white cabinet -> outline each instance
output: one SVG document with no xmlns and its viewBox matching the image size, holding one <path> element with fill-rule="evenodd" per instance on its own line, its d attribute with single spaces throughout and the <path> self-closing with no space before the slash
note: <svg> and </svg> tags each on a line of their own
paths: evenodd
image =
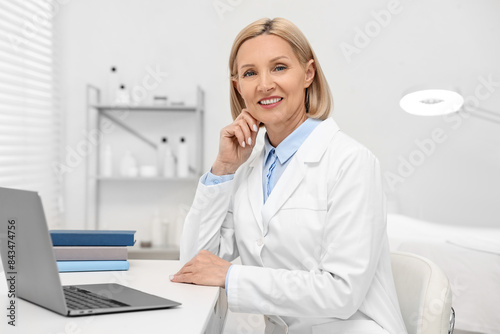
<svg viewBox="0 0 500 334">
<path fill-rule="evenodd" d="M 203 172 L 204 149 L 203 145 L 204 123 L 204 91 L 197 87 L 195 105 L 160 106 L 134 105 L 100 105 L 100 89 L 89 85 L 87 89 L 87 106 L 86 135 L 88 139 L 88 155 L 86 161 L 86 227 L 90 229 L 137 229 L 137 236 L 145 235 L 150 216 L 146 213 L 139 213 L 152 202 L 152 207 L 157 206 L 162 210 L 169 204 L 174 205 L 168 210 L 178 210 L 177 198 L 184 197 L 183 210 L 187 210 L 186 205 L 190 205 L 199 178 Z M 189 177 L 175 177 L 153 176 L 143 177 L 124 177 L 119 174 L 119 159 L 127 149 L 139 156 L 150 165 L 156 166 L 157 153 L 161 140 L 157 129 L 165 129 L 162 133 L 168 138 L 175 156 L 177 155 L 175 142 L 185 133 L 189 144 Z M 101 168 L 105 142 L 114 154 L 112 174 L 104 176 Z M 161 249 L 153 249 L 156 253 L 167 250 L 175 251 L 177 241 L 171 237 Z M 167 233 L 180 233 L 171 227 Z M 179 224 L 175 220 L 169 224 Z M 176 132 L 175 136 L 170 134 Z"/>
</svg>

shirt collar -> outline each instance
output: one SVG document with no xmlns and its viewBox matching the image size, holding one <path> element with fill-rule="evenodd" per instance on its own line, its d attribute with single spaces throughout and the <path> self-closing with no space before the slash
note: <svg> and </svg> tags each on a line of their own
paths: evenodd
<svg viewBox="0 0 500 334">
<path fill-rule="evenodd" d="M 264 146 L 265 150 L 265 163 L 266 163 L 273 149 L 275 150 L 277 156 L 280 163 L 283 164 L 289 160 L 297 151 L 302 144 L 321 121 L 316 119 L 308 118 L 304 122 L 287 137 L 275 148 L 269 141 L 267 134 L 267 132 L 265 136 L 265 142 Z"/>
</svg>

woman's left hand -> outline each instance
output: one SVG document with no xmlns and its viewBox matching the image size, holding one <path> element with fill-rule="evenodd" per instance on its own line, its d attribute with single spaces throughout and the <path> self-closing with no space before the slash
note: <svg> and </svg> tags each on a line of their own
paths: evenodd
<svg viewBox="0 0 500 334">
<path fill-rule="evenodd" d="M 232 263 L 226 261 L 206 250 L 202 250 L 192 259 L 183 266 L 175 275 L 171 275 L 169 279 L 173 282 L 186 283 L 191 283 L 201 285 L 225 287 L 225 281 L 227 272 Z"/>
</svg>

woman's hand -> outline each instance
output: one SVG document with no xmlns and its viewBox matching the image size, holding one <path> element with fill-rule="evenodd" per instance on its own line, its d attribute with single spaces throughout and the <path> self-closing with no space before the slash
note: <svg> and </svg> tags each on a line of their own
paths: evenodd
<svg viewBox="0 0 500 334">
<path fill-rule="evenodd" d="M 206 250 L 202 250 L 192 259 L 188 262 L 174 275 L 170 276 L 170 280 L 173 282 L 186 283 L 191 283 L 199 285 L 218 286 L 224 288 L 227 272 L 232 263 L 226 261 Z"/>
<path fill-rule="evenodd" d="M 221 175 L 234 174 L 239 167 L 248 159 L 255 145 L 256 138 L 259 128 L 260 122 L 251 116 L 246 109 L 243 109 L 240 115 L 232 123 L 221 130 L 220 137 L 219 152 L 215 162 L 212 167 L 211 173 L 215 175 Z"/>
</svg>

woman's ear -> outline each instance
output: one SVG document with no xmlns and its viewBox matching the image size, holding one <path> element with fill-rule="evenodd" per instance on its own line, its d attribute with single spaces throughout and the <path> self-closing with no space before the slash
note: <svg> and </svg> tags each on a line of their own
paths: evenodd
<svg viewBox="0 0 500 334">
<path fill-rule="evenodd" d="M 314 79 L 316 71 L 314 61 L 314 59 L 310 59 L 306 65 L 305 68 L 305 77 L 304 88 L 308 88 L 312 83 Z"/>
<path fill-rule="evenodd" d="M 234 88 L 236 88 L 236 89 L 240 95 L 241 97 L 241 92 L 240 88 L 239 81 L 235 79 L 232 79 L 232 83 Z"/>
</svg>

